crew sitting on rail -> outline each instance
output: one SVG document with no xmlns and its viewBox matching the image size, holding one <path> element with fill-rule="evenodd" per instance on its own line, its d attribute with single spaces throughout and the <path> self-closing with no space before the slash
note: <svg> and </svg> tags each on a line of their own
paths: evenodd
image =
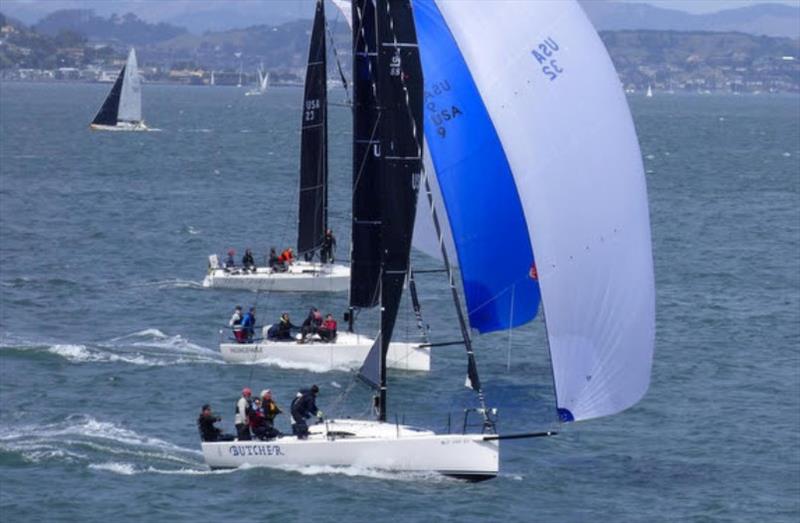
<svg viewBox="0 0 800 523">
<path fill-rule="evenodd" d="M 283 272 L 287 269 L 285 265 L 281 263 L 277 254 L 275 247 L 271 247 L 268 259 L 268 264 L 271 269 L 276 272 Z"/>
<path fill-rule="evenodd" d="M 305 342 L 310 337 L 318 333 L 319 329 L 322 325 L 323 321 L 321 313 L 316 307 L 312 307 L 309 312 L 301 327 L 301 339 L 298 341 L 301 343 Z"/>
<path fill-rule="evenodd" d="M 228 270 L 235 268 L 235 259 L 234 261 L 235 250 L 233 249 L 228 250 L 228 255 L 225 262 L 225 269 Z"/>
<path fill-rule="evenodd" d="M 267 440 L 282 436 L 282 433 L 274 428 L 274 420 L 276 416 L 282 412 L 272 398 L 271 392 L 268 388 L 261 392 L 261 397 L 258 411 L 254 409 L 255 415 L 251 420 L 251 428 L 256 438 L 263 440 Z"/>
<path fill-rule="evenodd" d="M 294 260 L 293 250 L 291 247 L 284 250 L 278 258 L 278 262 L 286 267 L 290 266 Z"/>
<path fill-rule="evenodd" d="M 332 314 L 328 313 L 325 320 L 322 325 L 318 330 L 318 334 L 323 341 L 328 342 L 334 342 L 336 338 L 337 334 L 337 323 Z"/>
<path fill-rule="evenodd" d="M 299 328 L 291 323 L 288 313 L 283 312 L 281 316 L 280 320 L 277 324 L 273 324 L 269 329 L 267 335 L 269 340 L 277 341 L 288 340 L 293 340 L 291 333 L 292 329 L 297 329 Z"/>
<path fill-rule="evenodd" d="M 249 271 L 256 272 L 256 266 L 254 257 L 252 253 L 251 249 L 247 248 L 244 255 L 242 259 L 242 264 L 245 271 Z"/>
</svg>

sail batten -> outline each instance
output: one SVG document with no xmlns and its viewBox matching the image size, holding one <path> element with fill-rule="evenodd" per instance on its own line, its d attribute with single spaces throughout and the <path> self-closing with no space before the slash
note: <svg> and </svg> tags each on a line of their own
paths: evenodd
<svg viewBox="0 0 800 523">
<path fill-rule="evenodd" d="M 317 0 L 306 71 L 301 130 L 301 154 L 297 253 L 308 255 L 319 249 L 323 242 L 327 225 L 327 186 L 328 172 L 327 129 L 327 84 L 324 1 Z"/>
</svg>

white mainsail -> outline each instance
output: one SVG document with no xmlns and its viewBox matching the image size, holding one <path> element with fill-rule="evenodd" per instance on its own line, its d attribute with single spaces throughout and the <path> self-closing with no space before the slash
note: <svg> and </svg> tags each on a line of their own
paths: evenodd
<svg viewBox="0 0 800 523">
<path fill-rule="evenodd" d="M 641 156 L 631 116 L 614 67 L 599 37 L 576 1 L 505 2 L 418 0 L 414 7 L 431 9 L 443 19 L 451 34 L 437 36 L 454 38 L 499 137 L 514 179 L 537 263 L 532 276 L 538 278 L 546 320 L 558 406 L 564 420 L 582 420 L 616 413 L 636 403 L 648 389 L 655 334 L 655 296 L 648 206 Z M 426 86 L 435 80 L 425 68 Z M 424 64 L 429 47 L 421 49 Z"/>
<path fill-rule="evenodd" d="M 131 48 L 126 64 L 120 98 L 118 114 L 118 121 L 136 123 L 141 122 L 142 118 L 141 85 L 141 80 L 139 75 L 135 50 Z"/>
</svg>

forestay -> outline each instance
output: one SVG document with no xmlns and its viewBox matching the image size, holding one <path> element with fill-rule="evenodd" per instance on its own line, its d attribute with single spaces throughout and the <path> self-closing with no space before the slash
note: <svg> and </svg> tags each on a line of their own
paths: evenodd
<svg viewBox="0 0 800 523">
<path fill-rule="evenodd" d="M 474 161 L 483 166 L 489 194 L 498 194 L 499 152 L 488 127 L 493 128 L 513 179 L 513 184 L 527 228 L 527 242 L 536 254 L 536 265 L 529 268 L 525 252 L 503 250 L 490 253 L 498 258 L 511 253 L 523 257 L 518 267 L 507 267 L 514 281 L 536 278 L 542 295 L 559 412 L 564 421 L 587 419 L 615 413 L 635 404 L 648 389 L 654 344 L 655 298 L 648 205 L 640 152 L 630 113 L 615 70 L 599 37 L 577 3 L 564 1 L 506 2 L 416 0 L 415 7 L 427 90 L 438 84 L 441 92 L 426 102 L 426 126 L 432 123 L 429 103 L 452 116 L 440 124 L 445 133 L 441 141 L 461 140 L 485 110 L 479 141 L 460 144 L 471 152 L 492 147 L 494 162 L 488 165 L 474 155 L 447 166 L 437 164 L 438 145 L 428 136 L 451 225 L 456 231 L 463 202 L 448 185 L 443 170 L 451 169 L 463 180 L 463 161 Z M 432 78 L 428 59 L 449 53 L 450 61 Z M 513 193 L 510 198 L 494 202 L 498 207 L 517 206 Z M 464 253 L 458 253 L 464 271 Z"/>
</svg>

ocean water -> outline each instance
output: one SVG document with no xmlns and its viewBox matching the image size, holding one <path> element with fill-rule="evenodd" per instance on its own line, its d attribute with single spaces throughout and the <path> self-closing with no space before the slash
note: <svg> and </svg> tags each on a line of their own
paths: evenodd
<svg viewBox="0 0 800 523">
<path fill-rule="evenodd" d="M 211 473 L 203 463 L 195 423 L 200 405 L 210 402 L 232 432 L 233 406 L 241 387 L 270 388 L 285 408 L 298 387 L 320 384 L 320 406 L 329 415 L 359 415 L 369 411 L 369 396 L 346 371 L 223 364 L 218 354 L 219 331 L 235 305 L 257 305 L 261 321 L 272 321 L 284 309 L 299 318 L 311 304 L 340 315 L 347 296 L 271 295 L 202 289 L 208 253 L 252 247 L 257 254 L 295 243 L 300 90 L 274 88 L 265 97 L 246 97 L 237 89 L 145 85 L 144 113 L 154 133 L 92 133 L 86 128 L 108 85 L 0 84 L 0 518 L 4 521 L 125 521 L 266 520 L 377 521 L 398 517 L 410 522 L 455 519 L 462 521 L 797 521 L 800 517 L 800 98 L 776 96 L 663 96 L 630 98 L 647 171 L 657 284 L 657 341 L 651 388 L 640 404 L 614 417 L 557 427 L 557 438 L 502 442 L 500 476 L 475 485 L 433 475 L 397 474 L 355 468 L 247 469 Z M 502 432 L 555 428 L 544 328 L 539 320 L 514 332 L 481 337 L 477 342 L 478 362 L 490 403 L 499 408 Z M 391 417 L 438 430 L 461 424 L 461 409 L 474 401 L 463 387 L 464 356 L 457 346 L 435 351 L 431 374 L 391 374 L 389 408 Z M 331 220 L 345 258 L 348 246 L 350 123 L 346 109 L 331 109 Z M 438 342 L 458 335 L 442 275 L 420 276 L 424 314 Z M 404 305 L 398 330 L 401 336 L 414 336 L 413 317 Z M 417 268 L 436 264 L 416 253 Z"/>
</svg>

